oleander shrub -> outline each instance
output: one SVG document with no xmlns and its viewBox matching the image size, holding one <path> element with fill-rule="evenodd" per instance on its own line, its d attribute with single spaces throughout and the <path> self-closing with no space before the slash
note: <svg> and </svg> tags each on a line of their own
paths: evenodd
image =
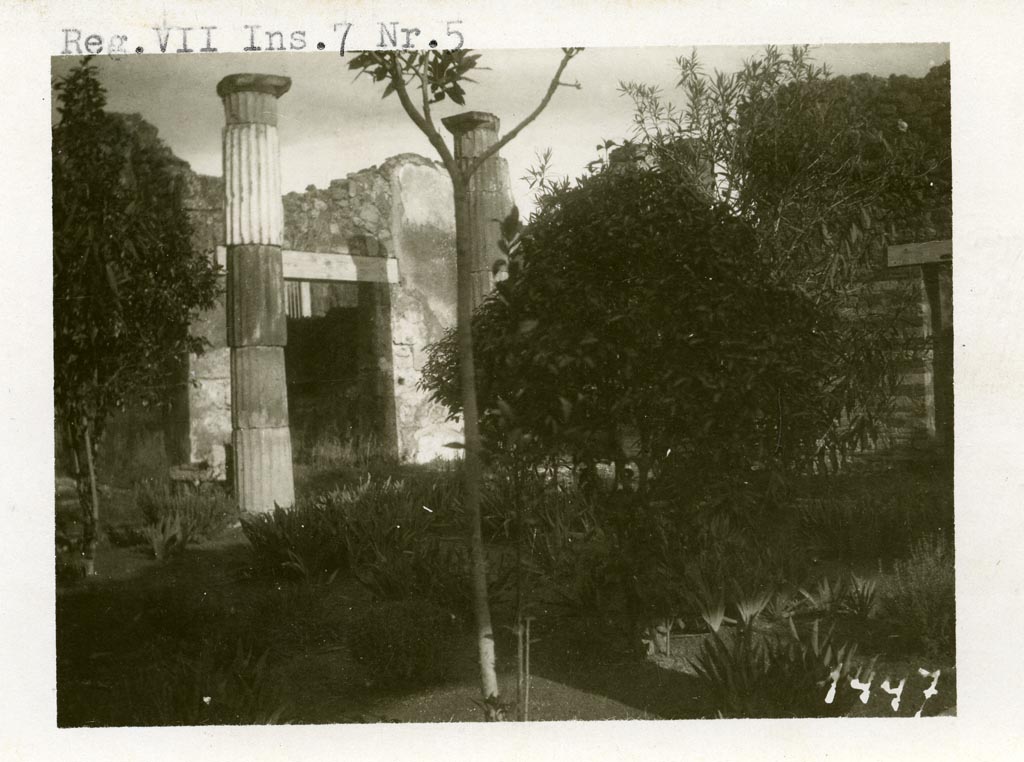
<svg viewBox="0 0 1024 762">
<path fill-rule="evenodd" d="M 384 601 L 374 604 L 350 622 L 348 642 L 351 654 L 379 684 L 434 684 L 446 681 L 455 675 L 461 644 L 470 640 L 461 637 L 460 621 L 450 612 L 428 601 L 407 599 Z"/>
</svg>

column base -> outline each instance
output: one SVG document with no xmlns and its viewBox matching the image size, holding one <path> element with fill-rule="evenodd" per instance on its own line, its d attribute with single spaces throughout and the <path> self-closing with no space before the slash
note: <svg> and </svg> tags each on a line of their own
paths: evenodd
<svg viewBox="0 0 1024 762">
<path fill-rule="evenodd" d="M 232 432 L 234 483 L 235 494 L 241 511 L 253 513 L 272 512 L 276 506 L 284 508 L 293 506 L 295 502 L 290 431 L 288 427 L 276 428 L 236 429 Z"/>
</svg>

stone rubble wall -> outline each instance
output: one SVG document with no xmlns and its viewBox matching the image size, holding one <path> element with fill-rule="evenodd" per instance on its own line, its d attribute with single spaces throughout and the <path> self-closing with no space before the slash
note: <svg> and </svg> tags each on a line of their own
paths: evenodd
<svg viewBox="0 0 1024 762">
<path fill-rule="evenodd" d="M 451 182 L 441 165 L 413 154 L 403 154 L 329 184 L 324 190 L 311 185 L 303 192 L 284 195 L 284 248 L 289 249 L 397 258 L 400 283 L 313 283 L 311 289 L 314 315 L 323 315 L 331 306 L 358 307 L 361 328 L 356 356 L 358 383 L 341 390 L 328 378 L 311 394 L 307 387 L 301 392 L 307 407 L 331 406 L 340 393 L 348 398 L 346 408 L 373 411 L 377 440 L 407 461 L 424 462 L 458 452 L 444 445 L 461 440 L 461 426 L 447 421 L 447 409 L 432 402 L 419 385 L 427 347 L 455 324 L 455 243 Z M 193 465 L 202 465 L 209 477 L 224 478 L 228 454 L 224 444 L 230 442 L 230 368 L 223 303 L 196 321 L 195 330 L 211 343 L 204 355 L 190 358 L 182 411 L 188 440 L 185 448 Z M 212 257 L 224 234 L 222 179 L 189 173 L 185 204 L 193 224 L 195 248 Z"/>
<path fill-rule="evenodd" d="M 952 457 L 953 440 L 952 291 L 952 270 L 949 264 L 889 268 L 861 286 L 856 312 L 862 315 L 887 311 L 896 300 L 905 301 L 908 306 L 897 327 L 907 344 L 896 366 L 901 375 L 890 418 L 880 427 L 877 439 L 867 451 L 855 454 L 854 463 L 877 465 L 903 460 L 926 460 Z"/>
<path fill-rule="evenodd" d="M 369 359 L 377 365 L 360 374 L 375 379 L 377 401 L 382 407 L 382 438 L 395 448 L 402 460 L 424 462 L 456 452 L 443 446 L 461 439 L 460 427 L 446 421 L 447 411 L 429 400 L 428 393 L 418 388 L 427 346 L 442 337 L 445 330 L 455 325 L 455 233 L 451 183 L 441 165 L 414 154 L 403 154 L 390 158 L 378 167 L 372 167 L 331 182 L 326 190 L 310 186 L 304 192 L 285 195 L 285 248 L 324 252 L 347 250 L 354 254 L 397 258 L 400 282 L 396 284 L 359 284 L 359 303 L 373 326 Z"/>
</svg>

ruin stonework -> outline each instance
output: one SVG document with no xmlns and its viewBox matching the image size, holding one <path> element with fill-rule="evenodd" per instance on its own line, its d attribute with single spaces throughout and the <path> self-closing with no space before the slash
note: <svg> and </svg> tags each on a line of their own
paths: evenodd
<svg viewBox="0 0 1024 762">
<path fill-rule="evenodd" d="M 291 193 L 284 196 L 286 248 L 328 252 L 359 247 L 364 255 L 396 258 L 399 276 L 398 284 L 360 283 L 360 304 L 367 302 L 382 330 L 375 331 L 377 374 L 386 406 L 382 427 L 385 437 L 392 440 L 400 459 L 425 463 L 437 457 L 451 457 L 454 451 L 444 445 L 461 440 L 461 427 L 447 420 L 447 409 L 429 400 L 429 393 L 419 388 L 420 370 L 426 359 L 426 349 L 455 324 L 455 236 L 452 186 L 442 165 L 414 154 L 401 154 L 373 167 L 332 182 L 325 190 L 310 185 L 304 193 Z"/>
<path fill-rule="evenodd" d="M 431 401 L 419 384 L 427 347 L 455 325 L 455 231 L 451 182 L 441 164 L 414 154 L 402 154 L 333 182 L 326 188 L 311 187 L 283 195 L 283 249 L 397 260 L 398 282 L 330 283 L 312 280 L 308 288 L 311 315 L 321 315 L 333 306 L 358 307 L 360 320 L 366 322 L 366 350 L 359 353 L 359 375 L 381 407 L 378 423 L 378 439 L 405 461 L 424 462 L 458 453 L 446 445 L 462 441 L 461 425 L 447 420 L 448 409 Z M 231 382 L 225 311 L 221 305 L 200 317 L 193 329 L 211 344 L 203 355 L 190 358 L 183 410 L 188 460 L 203 478 L 222 479 L 226 477 L 231 435 Z M 223 180 L 194 174 L 187 182 L 185 204 L 193 224 L 196 248 L 214 258 L 217 245 L 223 242 Z M 501 162 L 505 185 L 508 189 L 507 168 Z"/>
<path fill-rule="evenodd" d="M 953 371 L 952 266 L 949 262 L 890 267 L 879 271 L 874 278 L 861 284 L 861 314 L 868 314 L 897 300 L 906 306 L 898 328 L 907 343 L 907 349 L 897 364 L 901 377 L 889 418 L 879 428 L 877 439 L 861 459 L 868 462 L 880 460 L 887 463 L 897 459 L 951 458 L 953 453 Z"/>
<path fill-rule="evenodd" d="M 402 154 L 321 187 L 283 195 L 283 248 L 331 255 L 346 253 L 399 264 L 397 282 L 305 282 L 310 315 L 321 316 L 334 307 L 351 309 L 360 322 L 358 375 L 384 409 L 373 414 L 381 439 L 406 460 L 422 462 L 457 452 L 443 445 L 461 440 L 461 425 L 446 421 L 447 411 L 417 387 L 427 346 L 455 324 L 455 244 L 453 198 L 449 179 L 441 164 L 413 154 Z M 222 297 L 219 306 L 199 317 L 192 330 L 209 342 L 203 355 L 190 357 L 177 383 L 170 416 L 161 423 L 154 412 L 145 411 L 145 431 L 139 431 L 138 416 L 115 416 L 108 428 L 104 453 L 126 474 L 134 458 L 144 465 L 190 464 L 182 478 L 221 479 L 228 478 L 231 434 L 231 387 L 226 308 Z M 953 426 L 951 264 L 945 263 L 893 267 L 865 287 L 883 301 L 887 291 L 909 288 L 916 294 L 918 307 L 907 314 L 910 332 L 935 343 L 907 361 L 893 420 L 882 430 L 876 453 L 883 464 L 898 453 L 915 458 L 951 450 Z M 225 242 L 224 179 L 196 174 L 182 161 L 183 203 L 191 221 L 193 249 L 214 259 Z M 156 139 L 156 130 L 135 114 L 124 118 Z M 507 165 L 498 157 L 498 180 L 507 188 Z M 498 212 L 488 222 L 497 230 Z M 512 196 L 499 190 L 510 207 Z M 292 428 L 296 425 L 294 408 L 290 408 Z M 166 472 L 150 469 L 154 478 Z M 364 399 L 353 401 L 358 410 Z"/>
</svg>

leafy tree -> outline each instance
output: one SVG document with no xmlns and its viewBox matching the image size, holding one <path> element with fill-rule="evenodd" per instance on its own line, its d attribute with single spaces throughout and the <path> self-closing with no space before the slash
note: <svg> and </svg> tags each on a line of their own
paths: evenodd
<svg viewBox="0 0 1024 762">
<path fill-rule="evenodd" d="M 909 338 L 897 346 L 892 335 L 906 332 L 913 291 L 892 292 L 881 306 L 865 285 L 884 263 L 887 244 L 949 236 L 951 231 L 951 171 L 949 129 L 949 64 L 934 68 L 925 78 L 856 76 L 832 78 L 826 66 L 815 65 L 807 47 L 794 47 L 787 57 L 771 46 L 734 73 L 705 74 L 696 55 L 679 59 L 679 85 L 688 99 L 685 109 L 677 109 L 654 89 L 634 82 L 620 86 L 634 99 L 637 147 L 649 164 L 673 165 L 726 204 L 756 232 L 759 252 L 770 272 L 847 315 L 842 343 L 849 355 L 860 359 L 859 388 L 877 390 L 874 404 L 849 410 L 824 439 L 833 457 L 876 438 L 884 400 L 893 396 L 901 360 L 921 348 Z"/>
<path fill-rule="evenodd" d="M 134 400 L 159 401 L 159 385 L 187 352 L 202 352 L 204 342 L 189 334 L 189 326 L 198 311 L 212 306 L 217 292 L 214 264 L 191 248 L 189 222 L 181 201 L 181 164 L 161 142 L 134 129 L 127 119 L 105 112 L 106 97 L 93 66 L 86 60 L 54 84 L 60 118 L 53 130 L 53 257 L 55 408 L 75 461 L 84 519 L 83 552 L 87 574 L 93 574 L 99 504 L 94 461 L 109 414 Z"/>
<path fill-rule="evenodd" d="M 671 482 L 671 493 L 695 498 L 744 492 L 760 476 L 784 474 L 813 456 L 820 440 L 846 409 L 876 404 L 872 384 L 863 383 L 862 357 L 849 353 L 842 319 L 832 305 L 816 301 L 778 278 L 759 254 L 756 232 L 724 204 L 715 204 L 673 167 L 655 168 L 618 161 L 575 183 L 548 190 L 524 234 L 515 239 L 513 221 L 506 221 L 507 238 L 516 240 L 510 276 L 474 315 L 474 334 L 484 431 L 493 450 L 533 448 L 534 454 L 572 454 L 585 461 L 622 455 L 622 432 L 636 432 L 642 491 L 647 471 L 686 475 Z M 456 337 L 450 333 L 432 351 L 423 376 L 435 398 L 457 413 L 461 394 Z"/>
<path fill-rule="evenodd" d="M 468 192 L 469 180 L 484 162 L 512 140 L 547 107 L 561 83 L 560 78 L 571 60 L 580 52 L 580 48 L 564 48 L 562 58 L 538 106 L 487 150 L 470 160 L 459 163 L 434 124 L 430 107 L 447 98 L 459 105 L 465 104 L 464 82 L 472 81 L 468 76 L 477 66 L 479 55 L 467 50 L 428 52 L 375 51 L 361 53 L 350 62 L 350 68 L 369 75 L 376 82 L 386 82 L 383 98 L 396 93 L 406 114 L 427 138 L 438 154 L 452 181 L 455 207 L 457 269 L 457 339 L 460 380 L 460 407 L 464 412 L 464 501 L 470 524 L 470 544 L 482 692 L 489 719 L 499 717 L 501 707 L 495 667 L 494 639 L 487 593 L 486 564 L 480 517 L 482 472 L 481 450 L 472 329 L 472 266 L 470 206 Z"/>
<path fill-rule="evenodd" d="M 655 89 L 635 82 L 620 86 L 635 101 L 635 137 L 656 163 L 678 165 L 699 183 L 710 179 L 714 193 L 754 228 L 772 270 L 818 295 L 842 290 L 880 263 L 885 244 L 899 240 L 932 238 L 949 234 L 951 194 L 949 64 L 935 68 L 925 78 L 856 76 L 832 78 L 827 67 L 814 64 L 807 47 L 794 47 L 788 56 L 769 46 L 762 56 L 748 60 L 739 72 L 706 74 L 695 54 L 679 60 L 679 86 L 686 95 L 686 109 L 677 109 Z"/>
</svg>

